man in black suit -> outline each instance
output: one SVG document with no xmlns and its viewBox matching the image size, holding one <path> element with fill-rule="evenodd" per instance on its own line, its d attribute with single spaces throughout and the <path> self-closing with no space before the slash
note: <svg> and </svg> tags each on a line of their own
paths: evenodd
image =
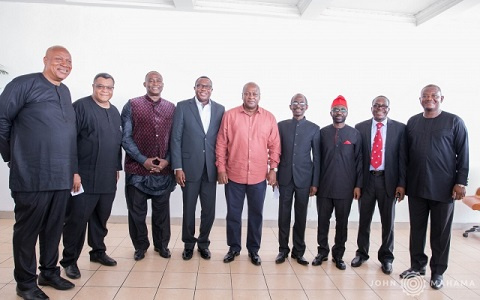
<svg viewBox="0 0 480 300">
<path fill-rule="evenodd" d="M 215 164 L 215 147 L 217 135 L 225 108 L 210 99 L 212 91 L 212 82 L 206 75 L 197 79 L 194 87 L 195 97 L 178 103 L 175 111 L 171 137 L 171 157 L 177 183 L 182 187 L 183 195 L 183 209 L 182 240 L 185 244 L 182 259 L 187 260 L 192 259 L 194 247 L 196 243 L 202 259 L 211 259 L 211 254 L 208 248 L 210 243 L 209 236 L 215 217 L 216 191 L 217 170 Z M 195 212 L 198 197 L 200 197 L 201 209 L 200 235 L 195 239 Z"/>
<path fill-rule="evenodd" d="M 376 202 L 378 203 L 382 226 L 382 244 L 378 252 L 378 258 L 381 263 L 381 269 L 386 274 L 391 274 L 393 260 L 395 204 L 396 200 L 401 201 L 405 197 L 406 175 L 406 145 L 405 124 L 387 118 L 390 102 L 386 96 L 378 96 L 373 99 L 371 109 L 373 117 L 354 126 L 360 133 L 362 138 L 363 168 L 363 191 L 358 203 L 360 216 L 357 243 L 358 247 L 355 258 L 351 262 L 351 267 L 360 267 L 369 257 L 368 253 L 370 244 L 370 228 Z M 382 146 L 376 147 L 375 140 L 377 136 Z"/>
<path fill-rule="evenodd" d="M 279 253 L 276 258 L 275 263 L 283 263 L 288 256 L 290 249 L 288 245 L 293 197 L 295 193 L 295 222 L 293 228 L 293 247 L 291 255 L 300 264 L 308 266 L 309 262 L 303 256 L 306 248 L 305 241 L 305 231 L 309 196 L 315 195 L 317 191 L 320 172 L 320 129 L 318 125 L 306 120 L 304 115 L 308 107 L 308 102 L 305 96 L 301 94 L 296 94 L 291 98 L 290 108 L 293 114 L 293 118 L 278 123 L 282 151 L 278 168 L 279 204 L 279 217 L 278 221 L 279 231 Z"/>
</svg>

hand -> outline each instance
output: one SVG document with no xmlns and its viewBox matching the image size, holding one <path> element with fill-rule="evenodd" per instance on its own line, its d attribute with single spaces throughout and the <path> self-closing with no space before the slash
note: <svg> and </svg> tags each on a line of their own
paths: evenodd
<svg viewBox="0 0 480 300">
<path fill-rule="evenodd" d="M 152 173 L 158 173 L 162 171 L 162 169 L 168 166 L 168 161 L 165 160 L 158 157 L 153 157 L 151 158 L 147 158 L 147 159 L 143 164 L 144 167 Z"/>
<path fill-rule="evenodd" d="M 310 189 L 309 195 L 310 197 L 314 196 L 317 192 L 318 188 L 314 186 L 311 186 Z"/>
<path fill-rule="evenodd" d="M 361 189 L 359 187 L 355 187 L 354 190 L 354 199 L 357 200 L 361 197 Z"/>
<path fill-rule="evenodd" d="M 271 168 L 267 175 L 267 181 L 268 185 L 274 186 L 276 183 L 276 172 L 272 169 Z"/>
<path fill-rule="evenodd" d="M 176 170 L 175 173 L 176 181 L 181 187 L 185 187 L 185 172 L 184 174 L 183 170 Z"/>
<path fill-rule="evenodd" d="M 226 172 L 218 172 L 217 179 L 219 184 L 227 184 L 228 182 L 228 177 Z"/>
<path fill-rule="evenodd" d="M 457 184 L 455 184 L 452 191 L 452 198 L 455 200 L 460 200 L 464 198 L 466 194 L 466 190 L 465 186 Z"/>
<path fill-rule="evenodd" d="M 398 202 L 400 202 L 404 199 L 405 195 L 405 188 L 403 187 L 397 187 L 395 193 L 395 197 Z"/>
<path fill-rule="evenodd" d="M 73 179 L 73 184 L 72 191 L 76 193 L 77 192 L 80 190 L 81 184 L 81 178 L 79 174 L 74 174 Z"/>
</svg>

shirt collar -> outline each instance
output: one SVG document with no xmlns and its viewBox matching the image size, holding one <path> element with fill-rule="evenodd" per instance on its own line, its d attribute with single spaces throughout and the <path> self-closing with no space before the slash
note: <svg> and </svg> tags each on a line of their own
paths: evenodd
<svg viewBox="0 0 480 300">
<path fill-rule="evenodd" d="M 376 126 L 377 123 L 381 123 L 385 126 L 387 125 L 388 117 L 386 119 L 381 122 L 377 122 L 373 117 L 372 120 L 372 125 Z"/>
<path fill-rule="evenodd" d="M 210 105 L 211 103 L 211 99 L 208 100 L 207 104 L 203 105 L 198 99 L 196 96 L 194 96 L 195 102 L 197 105 L 198 106 L 203 106 Z"/>
</svg>

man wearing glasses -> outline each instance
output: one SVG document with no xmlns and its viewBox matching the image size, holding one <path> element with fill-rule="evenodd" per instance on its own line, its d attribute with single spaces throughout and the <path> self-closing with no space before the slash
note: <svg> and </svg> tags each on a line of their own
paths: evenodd
<svg viewBox="0 0 480 300">
<path fill-rule="evenodd" d="M 309 196 L 315 195 L 317 191 L 320 172 L 320 129 L 318 125 L 306 120 L 304 115 L 308 107 L 308 102 L 305 96 L 301 94 L 297 94 L 292 97 L 289 107 L 293 114 L 292 118 L 278 123 L 282 151 L 278 168 L 279 206 L 278 222 L 279 230 L 279 252 L 275 260 L 277 264 L 284 262 L 290 251 L 289 244 L 289 238 L 293 198 L 295 194 L 295 203 L 294 207 L 295 221 L 292 232 L 293 240 L 293 247 L 290 256 L 303 266 L 310 263 L 303 257 L 306 249 L 305 240 L 305 231 Z"/>
<path fill-rule="evenodd" d="M 394 239 L 395 202 L 403 200 L 405 195 L 406 179 L 406 159 L 407 151 L 405 125 L 388 118 L 390 100 L 384 96 L 379 96 L 373 99 L 371 110 L 373 117 L 354 126 L 360 133 L 362 138 L 363 168 L 363 186 L 362 195 L 358 202 L 359 210 L 359 226 L 357 240 L 358 247 L 355 258 L 351 262 L 351 267 L 359 267 L 369 258 L 370 234 L 370 227 L 376 203 L 378 203 L 382 226 L 382 243 L 378 251 L 378 259 L 381 263 L 381 270 L 386 274 L 390 274 L 392 270 Z"/>
<path fill-rule="evenodd" d="M 318 226 L 317 231 L 318 253 L 311 265 L 318 266 L 328 259 L 329 252 L 328 235 L 332 212 L 335 210 L 336 224 L 335 243 L 332 249 L 332 260 L 338 269 L 345 270 L 346 266 L 343 257 L 345 250 L 345 244 L 347 240 L 348 220 L 353 199 L 360 199 L 363 178 L 362 167 L 362 142 L 360 134 L 356 129 L 345 124 L 348 113 L 347 103 L 344 97 L 340 95 L 332 102 L 330 114 L 334 123 L 320 130 L 321 139 L 320 152 L 320 181 L 317 196 Z"/>
<path fill-rule="evenodd" d="M 231 109 L 224 114 L 217 138 L 216 149 L 216 162 L 218 170 L 218 182 L 225 185 L 225 193 L 227 204 L 227 243 L 230 249 L 223 259 L 225 263 L 231 262 L 240 254 L 241 246 L 242 212 L 246 195 L 248 205 L 248 228 L 246 245 L 251 262 L 257 266 L 261 264 L 261 259 L 258 253 L 261 244 L 263 213 L 263 209 L 267 184 L 273 186 L 276 182 L 276 175 L 280 153 L 280 143 L 277 123 L 273 114 L 258 106 L 260 99 L 260 88 L 256 83 L 250 82 L 244 85 L 242 93 L 243 105 Z"/>
<path fill-rule="evenodd" d="M 72 196 L 67 207 L 66 219 L 63 230 L 63 258 L 59 263 L 64 267 L 66 275 L 70 278 L 77 279 L 81 277 L 77 262 L 82 250 L 85 240 L 87 221 L 88 223 L 88 243 L 91 248 L 90 255 L 90 261 L 99 263 L 106 266 L 114 266 L 118 263 L 106 253 L 106 247 L 104 240 L 107 234 L 107 222 L 110 215 L 115 196 L 119 172 L 122 168 L 121 163 L 122 156 L 121 147 L 122 134 L 120 113 L 114 105 L 110 103 L 113 93 L 115 81 L 111 75 L 106 73 L 99 73 L 94 78 L 92 95 L 78 100 L 73 105 L 76 115 L 77 127 L 78 173 L 74 174 L 73 192 L 75 196 Z M 76 195 L 82 188 L 84 192 Z"/>
<path fill-rule="evenodd" d="M 209 236 L 215 217 L 217 170 L 215 164 L 215 146 L 218 132 L 225 108 L 219 104 L 210 99 L 213 89 L 211 80 L 205 76 L 201 76 L 196 80 L 194 88 L 195 96 L 191 99 L 178 102 L 174 116 L 171 138 L 171 158 L 177 184 L 181 186 L 183 193 L 182 239 L 184 243 L 183 260 L 191 260 L 195 244 L 197 244 L 198 251 L 203 259 L 211 259 L 211 253 L 208 248 L 210 244 Z M 200 200 L 201 207 L 200 226 L 200 232 L 197 239 L 195 235 L 195 211 L 198 197 Z"/>
</svg>

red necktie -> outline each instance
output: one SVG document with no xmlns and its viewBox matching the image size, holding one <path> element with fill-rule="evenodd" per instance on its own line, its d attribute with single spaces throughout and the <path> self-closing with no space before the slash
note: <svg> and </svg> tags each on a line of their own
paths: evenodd
<svg viewBox="0 0 480 300">
<path fill-rule="evenodd" d="M 374 169 L 378 169 L 382 163 L 382 156 L 383 144 L 381 132 L 381 128 L 383 125 L 383 123 L 377 123 L 376 126 L 377 126 L 377 130 L 374 139 L 371 152 L 371 165 L 372 165 Z"/>
</svg>

